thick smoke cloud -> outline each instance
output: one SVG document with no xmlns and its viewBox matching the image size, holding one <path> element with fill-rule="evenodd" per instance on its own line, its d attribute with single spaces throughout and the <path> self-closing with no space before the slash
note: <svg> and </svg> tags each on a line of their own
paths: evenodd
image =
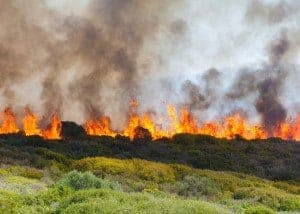
<svg viewBox="0 0 300 214">
<path fill-rule="evenodd" d="M 283 68 L 281 64 L 281 60 L 284 55 L 288 50 L 289 44 L 285 33 L 282 33 L 279 38 L 270 44 L 269 51 L 269 59 L 271 64 L 270 68 L 266 68 L 265 72 L 268 77 L 264 80 L 258 84 L 258 88 L 259 96 L 255 106 L 258 112 L 262 114 L 263 123 L 269 132 L 270 132 L 276 128 L 276 126 L 285 120 L 287 115 L 287 112 L 284 106 L 280 101 L 279 96 L 281 93 L 284 82 L 284 80 L 288 74 L 288 71 Z"/>
<path fill-rule="evenodd" d="M 184 104 L 183 105 L 187 107 L 191 110 L 207 110 L 216 99 L 217 89 L 218 89 L 218 85 L 220 82 L 219 78 L 220 74 L 219 71 L 214 68 L 211 68 L 202 75 L 202 79 L 205 84 L 204 85 L 203 89 L 201 89 L 200 85 L 192 82 L 193 81 L 188 80 L 184 81 L 181 87 L 184 94 L 184 96 L 186 100 Z"/>
<path fill-rule="evenodd" d="M 170 7 L 176 8 L 177 1 L 160 1 L 118 0 L 92 0 L 86 9 L 85 16 L 64 15 L 50 9 L 44 2 L 32 0 L 29 4 L 18 0 L 11 1 L 1 0 L 0 43 L 0 68 L 2 75 L 0 86 L 2 90 L 2 95 L 12 102 L 5 105 L 14 105 L 16 101 L 12 100 L 14 96 L 14 92 L 11 88 L 19 82 L 28 81 L 37 75 L 40 77 L 39 86 L 32 86 L 33 90 L 40 88 L 41 96 L 37 103 L 25 103 L 25 105 L 43 106 L 43 112 L 50 115 L 53 110 L 61 114 L 69 108 L 65 100 L 78 104 L 86 117 L 96 117 L 101 115 L 105 106 L 113 105 L 123 113 L 130 99 L 138 95 L 139 83 L 138 59 L 140 50 L 147 39 L 151 39 L 163 24 L 173 21 L 168 19 L 168 11 Z M 175 20 L 172 26 L 172 31 L 177 34 L 184 30 L 184 22 Z"/>
<path fill-rule="evenodd" d="M 284 21 L 298 12 L 300 8 L 300 3 L 297 1 L 284 1 L 284 0 L 276 2 L 277 3 L 271 2 L 267 2 L 255 0 L 253 0 L 249 5 L 246 12 L 246 16 L 245 17 L 247 21 L 251 22 L 255 21 L 260 22 L 262 21 L 267 24 L 276 24 L 280 23 Z"/>
<path fill-rule="evenodd" d="M 129 101 L 136 97 L 141 103 L 142 110 L 154 110 L 160 113 L 159 109 L 165 108 L 161 103 L 173 103 L 186 106 L 193 111 L 210 114 L 214 110 L 221 114 L 243 107 L 247 110 L 249 106 L 260 115 L 263 124 L 270 131 L 287 117 L 288 110 L 282 98 L 283 91 L 298 87 L 294 83 L 300 76 L 290 70 L 291 65 L 297 70 L 300 44 L 299 35 L 299 3 L 295 1 L 257 1 L 247 0 L 239 5 L 217 1 L 157 0 L 87 0 L 87 6 L 78 14 L 65 13 L 50 7 L 46 1 L 31 0 L 26 2 L 19 0 L 0 0 L 0 102 L 2 107 L 11 106 L 21 115 L 24 106 L 28 106 L 48 118 L 53 111 L 57 111 L 63 118 L 81 122 L 90 117 L 95 118 L 107 113 L 120 126 L 125 122 Z M 293 77 L 293 84 L 286 84 L 287 79 Z M 249 98 L 248 107 L 240 103 Z M 228 8 L 229 12 L 221 8 Z"/>
<path fill-rule="evenodd" d="M 268 63 L 262 65 L 262 69 L 254 71 L 247 69 L 242 69 L 226 95 L 229 100 L 242 99 L 255 93 L 258 93 L 258 97 L 255 103 L 255 107 L 258 113 L 261 115 L 263 124 L 269 133 L 276 129 L 277 125 L 284 121 L 287 115 L 287 111 L 280 100 L 280 96 L 285 83 L 285 79 L 288 75 L 288 70 L 285 69 L 281 61 L 284 56 L 287 52 L 289 48 L 289 42 L 285 32 L 282 32 L 279 37 L 270 43 L 267 48 L 269 57 Z"/>
</svg>

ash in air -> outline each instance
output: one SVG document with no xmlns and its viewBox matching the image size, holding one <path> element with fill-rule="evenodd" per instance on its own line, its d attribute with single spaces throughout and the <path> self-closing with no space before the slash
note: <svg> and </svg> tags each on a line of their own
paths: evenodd
<svg viewBox="0 0 300 214">
<path fill-rule="evenodd" d="M 166 103 L 187 108 L 201 120 L 208 120 L 222 117 L 235 111 L 242 111 L 251 119 L 258 121 L 268 130 L 273 130 L 277 124 L 285 121 L 287 117 L 298 115 L 300 108 L 300 1 L 287 0 L 283 1 L 273 0 L 258 1 L 254 0 L 238 1 L 199 0 L 92 0 L 78 1 L 0 0 L 0 101 L 2 108 L 11 107 L 17 115 L 22 113 L 25 106 L 48 118 L 55 110 L 63 120 L 70 120 L 82 123 L 88 119 L 106 115 L 110 116 L 114 127 L 121 127 L 125 124 L 129 110 L 128 102 L 134 98 L 139 101 L 139 110 L 151 112 L 155 115 L 166 113 Z"/>
</svg>

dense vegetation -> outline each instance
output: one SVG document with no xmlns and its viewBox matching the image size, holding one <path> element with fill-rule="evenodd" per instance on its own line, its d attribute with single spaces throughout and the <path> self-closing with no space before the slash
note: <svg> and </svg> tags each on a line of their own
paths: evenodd
<svg viewBox="0 0 300 214">
<path fill-rule="evenodd" d="M 195 136 L 182 134 L 170 139 L 164 139 L 153 141 L 142 139 L 136 139 L 133 143 L 126 138 L 119 136 L 115 138 L 107 137 L 94 137 L 78 136 L 74 139 L 70 137 L 59 141 L 45 141 L 38 137 L 24 137 L 20 135 L 0 136 L 0 158 L 1 162 L 0 175 L 0 213 L 163 213 L 257 213 L 300 212 L 300 144 L 293 142 L 286 142 L 276 139 L 249 141 L 238 138 L 234 140 L 217 139 L 207 136 Z"/>
<path fill-rule="evenodd" d="M 246 140 L 238 138 L 233 140 L 219 139 L 209 136 L 183 134 L 179 134 L 170 139 L 162 139 L 153 141 L 145 139 L 138 139 L 132 142 L 127 137 L 118 136 L 114 138 L 106 136 L 100 137 L 89 137 L 82 135 L 76 136 L 73 138 L 66 136 L 65 140 L 53 141 L 46 141 L 38 137 L 31 137 L 25 138 L 21 135 L 15 135 L 3 136 L 0 140 L 0 153 L 2 162 L 7 162 L 12 157 L 14 163 L 18 158 L 22 162 L 26 159 L 35 166 L 40 167 L 44 164 L 42 161 L 36 162 L 33 158 L 40 158 L 39 153 L 42 152 L 41 148 L 46 148 L 50 150 L 73 159 L 78 159 L 86 157 L 101 156 L 125 159 L 137 158 L 167 163 L 176 163 L 185 164 L 195 168 L 216 170 L 241 172 L 258 176 L 264 178 L 275 180 L 299 180 L 300 176 L 300 143 L 291 141 L 285 141 L 275 138 L 264 140 Z M 37 157 L 33 154 L 38 153 Z"/>
</svg>

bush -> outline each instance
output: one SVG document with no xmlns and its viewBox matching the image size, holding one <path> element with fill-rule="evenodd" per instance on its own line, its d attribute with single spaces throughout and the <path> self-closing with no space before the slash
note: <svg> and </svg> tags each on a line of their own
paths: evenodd
<svg viewBox="0 0 300 214">
<path fill-rule="evenodd" d="M 245 211 L 245 214 L 275 214 L 275 211 L 269 208 L 264 206 L 259 206 L 260 205 L 256 206 L 252 206 L 248 207 Z"/>
<path fill-rule="evenodd" d="M 116 182 L 114 182 L 96 177 L 95 175 L 90 172 L 86 172 L 82 173 L 75 170 L 70 172 L 63 178 L 58 182 L 58 185 L 68 186 L 72 189 L 77 190 L 91 188 L 104 188 L 117 190 L 121 190 L 121 186 Z"/>
<path fill-rule="evenodd" d="M 286 191 L 293 194 L 300 194 L 300 187 L 298 184 L 298 187 L 295 183 L 295 185 L 287 183 L 288 182 L 275 182 L 273 185 L 274 187 L 285 190 Z"/>
<path fill-rule="evenodd" d="M 184 179 L 176 184 L 178 193 L 179 195 L 188 196 L 198 197 L 205 196 L 214 196 L 219 193 L 219 189 L 216 183 L 205 177 L 201 177 L 196 175 L 191 175 L 193 176 L 188 176 L 184 177 Z"/>
<path fill-rule="evenodd" d="M 34 179 L 40 179 L 44 176 L 42 171 L 40 170 L 38 170 L 34 168 L 27 168 L 22 172 L 20 174 L 21 176 Z"/>
<path fill-rule="evenodd" d="M 274 209 L 288 211 L 299 211 L 300 209 L 300 197 L 295 195 L 289 194 L 277 189 L 267 188 L 244 187 L 237 190 L 234 194 L 234 199 L 250 199 L 269 207 Z"/>
<path fill-rule="evenodd" d="M 146 180 L 156 182 L 158 183 L 165 182 L 175 181 L 175 176 L 174 171 L 172 167 L 166 164 L 137 159 L 127 160 L 123 160 L 110 158 L 100 157 L 96 157 L 94 158 L 85 158 L 75 162 L 75 168 L 81 171 L 92 171 L 94 174 L 102 176 L 111 175 L 121 175 L 124 177 L 128 177 L 130 178 Z"/>
<path fill-rule="evenodd" d="M 111 190 L 97 189 L 90 189 L 88 190 L 81 190 L 76 192 L 63 200 L 58 206 L 57 213 L 128 213 L 136 213 L 140 214 L 145 213 L 186 213 L 188 214 L 193 213 L 202 214 L 229 213 L 229 211 L 213 204 L 197 200 L 183 200 L 175 197 L 167 196 L 154 195 L 146 193 L 131 193 L 119 192 Z"/>
</svg>

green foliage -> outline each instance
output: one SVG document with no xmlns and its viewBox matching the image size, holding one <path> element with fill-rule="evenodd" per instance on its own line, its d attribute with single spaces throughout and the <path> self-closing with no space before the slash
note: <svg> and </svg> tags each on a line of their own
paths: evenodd
<svg viewBox="0 0 300 214">
<path fill-rule="evenodd" d="M 297 194 L 300 195 L 300 185 L 292 184 L 285 182 L 274 182 L 273 186 L 277 188 L 281 189 L 293 194 Z"/>
<path fill-rule="evenodd" d="M 2 176 L 9 175 L 15 175 L 22 176 L 28 178 L 37 179 L 41 179 L 43 176 L 43 171 L 35 168 L 29 167 L 23 167 L 15 165 L 11 166 L 7 166 L 6 168 L 1 168 L 0 171 L 0 175 L 4 175 Z"/>
<path fill-rule="evenodd" d="M 271 188 L 263 188 L 249 187 L 245 187 L 243 188 L 237 189 L 235 193 L 234 194 L 234 198 L 237 199 L 250 199 L 254 201 L 265 205 L 271 208 L 280 210 L 289 211 L 300 211 L 300 196 L 296 196 L 282 191 L 277 189 Z"/>
<path fill-rule="evenodd" d="M 72 164 L 72 160 L 65 155 L 58 153 L 52 151 L 44 148 L 37 148 L 35 152 L 42 157 L 48 160 L 52 160 L 60 164 L 57 165 L 63 170 L 67 170 Z"/>
<path fill-rule="evenodd" d="M 0 160 L 2 164 L 0 171 L 0 213 L 110 213 L 114 212 L 121 213 L 222 213 L 233 211 L 239 213 L 273 213 L 277 211 L 285 211 L 296 212 L 300 211 L 299 198 L 300 191 L 297 166 L 297 162 L 293 159 L 296 155 L 299 147 L 293 143 L 269 140 L 260 142 L 256 141 L 247 142 L 241 139 L 229 141 L 224 139 L 217 139 L 207 136 L 197 136 L 181 134 L 171 139 L 157 140 L 153 143 L 129 142 L 129 140 L 121 137 L 91 137 L 87 139 L 47 142 L 40 138 L 25 138 L 26 142 L 19 136 L 8 138 L 4 143 L 0 143 Z M 267 180 L 241 173 L 228 171 L 235 171 L 258 175 L 265 178 L 289 179 L 289 181 L 275 181 Z M 198 169 L 189 166 L 212 169 L 214 170 Z M 228 208 L 220 208 L 219 204 Z M 143 160 L 134 157 L 148 159 Z M 209 203 L 200 200 L 210 201 Z"/>
<path fill-rule="evenodd" d="M 191 175 L 193 176 L 187 176 L 181 181 L 177 182 L 176 187 L 177 185 L 177 190 L 179 195 L 196 197 L 207 196 L 214 196 L 218 194 L 219 190 L 218 185 L 209 179 L 205 177 L 201 177 L 196 175 Z"/>
<path fill-rule="evenodd" d="M 110 158 L 100 157 L 94 158 L 85 158 L 75 162 L 75 168 L 81 171 L 91 171 L 97 175 L 103 176 L 108 175 L 121 175 L 127 177 L 136 178 L 156 182 L 158 183 L 165 182 L 175 181 L 175 177 L 174 170 L 170 166 L 165 164 L 136 159 L 128 160 L 123 160 Z"/>
<path fill-rule="evenodd" d="M 14 192 L 1 190 L 0 193 L 0 213 L 13 213 L 13 212 L 16 208 L 22 204 L 22 197 L 15 193 Z"/>
<path fill-rule="evenodd" d="M 285 141 L 278 139 L 254 140 L 236 139 L 232 140 L 218 139 L 210 136 L 183 134 L 179 134 L 170 139 L 160 139 L 153 141 L 153 143 L 148 142 L 140 143 L 130 142 L 128 138 L 119 136 L 115 137 L 103 136 L 99 137 L 83 136 L 79 138 L 68 138 L 63 140 L 53 141 L 47 141 L 37 137 L 25 137 L 21 135 L 9 135 L 1 136 L 0 153 L 0 159 L 1 163 L 13 165 L 29 165 L 33 167 L 40 168 L 48 167 L 54 164 L 62 171 L 65 172 L 72 170 L 70 167 L 73 160 L 89 157 L 104 156 L 118 158 L 141 158 L 154 161 L 172 163 L 186 164 L 195 168 L 208 169 L 222 171 L 233 171 L 256 175 L 257 176 L 274 180 L 295 180 L 299 182 L 300 175 L 298 163 L 298 156 L 300 144 L 293 142 Z"/>
<path fill-rule="evenodd" d="M 34 168 L 27 168 L 22 172 L 20 174 L 21 176 L 34 179 L 41 179 L 43 176 L 43 172 L 40 170 L 38 170 Z"/>
<path fill-rule="evenodd" d="M 101 189 L 99 190 L 81 190 L 63 200 L 59 205 L 58 212 L 67 213 L 138 213 L 208 213 L 206 214 L 214 213 L 229 213 L 229 211 L 218 206 L 206 202 L 190 200 L 183 200 L 173 197 L 167 196 L 163 197 L 159 196 L 154 196 L 147 193 L 127 193 Z"/>
<path fill-rule="evenodd" d="M 76 190 L 92 188 L 105 188 L 117 190 L 121 190 L 121 186 L 116 182 L 114 182 L 96 177 L 96 176 L 89 172 L 86 172 L 82 173 L 75 170 L 70 172 L 63 177 L 58 183 L 58 185 L 66 186 L 71 188 L 72 189 Z"/>
<path fill-rule="evenodd" d="M 259 205 L 255 206 L 250 206 L 245 210 L 245 214 L 275 214 L 275 211 L 267 207 Z"/>
</svg>

